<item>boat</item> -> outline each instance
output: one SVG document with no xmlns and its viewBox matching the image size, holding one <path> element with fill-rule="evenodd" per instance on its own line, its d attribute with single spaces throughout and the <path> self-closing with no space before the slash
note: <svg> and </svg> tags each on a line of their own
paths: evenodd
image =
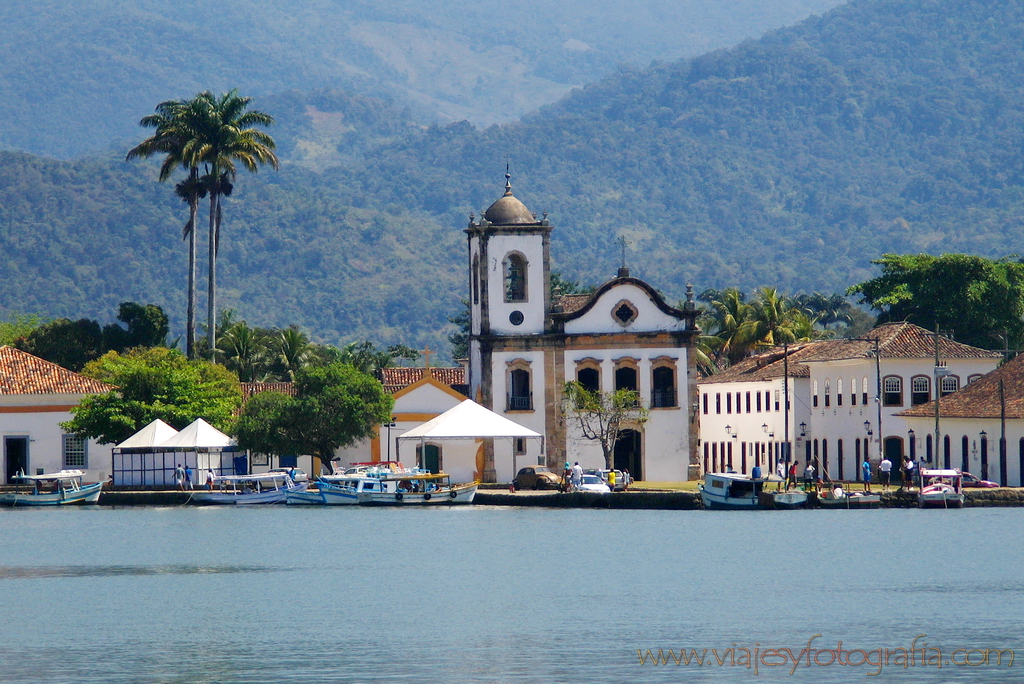
<svg viewBox="0 0 1024 684">
<path fill-rule="evenodd" d="M 840 489 L 838 493 L 834 490 L 822 491 L 817 498 L 817 504 L 824 508 L 878 508 L 881 504 L 881 495 L 869 492 L 850 492 Z"/>
<path fill-rule="evenodd" d="M 754 478 L 738 473 L 706 473 L 703 481 L 699 486 L 701 497 L 705 508 L 743 510 L 761 508 L 761 496 L 766 479 L 762 478 Z"/>
<path fill-rule="evenodd" d="M 325 503 L 322 493 L 319 489 L 307 489 L 304 491 L 286 491 L 286 505 L 322 505 Z"/>
<path fill-rule="evenodd" d="M 308 486 L 308 482 L 294 483 L 287 473 L 277 472 L 247 475 L 227 475 L 213 477 L 213 483 L 218 489 L 208 490 L 198 490 L 191 493 L 190 502 L 201 505 L 243 505 L 284 503 L 289 492 L 304 492 Z"/>
<path fill-rule="evenodd" d="M 357 495 L 359 505 L 386 505 L 405 506 L 471 504 L 476 494 L 479 482 L 460 484 L 451 483 L 449 474 L 443 472 L 435 473 L 415 468 L 401 472 L 389 472 L 379 477 L 366 477 L 360 479 Z"/>
<path fill-rule="evenodd" d="M 78 504 L 94 504 L 98 502 L 102 487 L 102 483 L 83 484 L 84 471 L 77 469 L 70 469 L 57 472 L 28 476 L 21 472 L 14 480 L 32 484 L 32 492 L 10 492 L 0 493 L 0 505 L 9 506 L 48 506 Z"/>
<path fill-rule="evenodd" d="M 918 494 L 918 503 L 921 508 L 963 508 L 965 498 L 962 492 L 962 478 L 961 471 L 954 469 L 920 469 L 921 488 Z"/>
<path fill-rule="evenodd" d="M 791 509 L 802 508 L 807 504 L 808 498 L 807 492 L 801 490 L 794 489 L 771 492 L 763 492 L 761 498 L 762 507 L 776 509 Z"/>
</svg>

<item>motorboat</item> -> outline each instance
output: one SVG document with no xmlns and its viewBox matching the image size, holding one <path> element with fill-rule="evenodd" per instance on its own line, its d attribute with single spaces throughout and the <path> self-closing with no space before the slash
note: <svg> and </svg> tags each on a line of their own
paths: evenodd
<svg viewBox="0 0 1024 684">
<path fill-rule="evenodd" d="M 956 469 L 920 469 L 921 486 L 918 496 L 918 503 L 921 508 L 963 508 L 965 498 L 962 490 L 962 476 L 960 471 Z"/>
<path fill-rule="evenodd" d="M 102 487 L 102 483 L 83 484 L 84 471 L 77 469 L 69 469 L 56 472 L 27 476 L 22 472 L 12 479 L 32 485 L 32 492 L 10 492 L 0 493 L 0 505 L 9 506 L 49 506 L 75 504 L 94 504 L 98 502 Z"/>
<path fill-rule="evenodd" d="M 881 504 L 881 494 L 866 492 L 849 492 L 839 487 L 821 492 L 817 498 L 817 505 L 826 508 L 878 508 Z"/>
<path fill-rule="evenodd" d="M 702 500 L 705 508 L 714 509 L 757 509 L 761 507 L 760 499 L 766 480 L 762 478 L 754 478 L 738 473 L 706 473 L 703 481 L 699 486 Z"/>
<path fill-rule="evenodd" d="M 285 503 L 289 492 L 304 492 L 308 486 L 308 482 L 293 482 L 287 473 L 280 472 L 246 475 L 228 475 L 213 477 L 213 484 L 217 489 L 205 490 L 197 490 L 191 493 L 190 502 L 201 505 L 251 505 Z"/>
<path fill-rule="evenodd" d="M 378 478 L 370 477 L 362 478 L 358 487 L 357 496 L 360 505 L 384 505 L 405 506 L 471 504 L 475 497 L 479 482 L 460 484 L 451 483 L 449 474 L 442 472 L 434 473 L 416 468 L 400 472 L 392 471 Z"/>
</svg>

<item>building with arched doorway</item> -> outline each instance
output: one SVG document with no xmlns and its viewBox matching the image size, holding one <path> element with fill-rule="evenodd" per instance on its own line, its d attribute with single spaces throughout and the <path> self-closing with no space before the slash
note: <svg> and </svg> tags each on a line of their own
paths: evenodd
<svg viewBox="0 0 1024 684">
<path fill-rule="evenodd" d="M 566 295 L 551 290 L 550 237 L 554 227 L 545 216 L 539 220 L 512 192 L 508 174 L 504 194 L 485 211 L 479 221 L 472 215 L 467 228 L 471 322 L 469 372 L 470 396 L 480 404 L 545 436 L 543 451 L 540 444 L 485 444 L 483 480 L 508 482 L 513 476 L 513 456 L 520 465 L 532 462 L 559 469 L 565 461 L 578 461 L 586 468 L 605 467 L 601 445 L 585 438 L 561 415 L 564 383 L 577 380 L 588 389 L 608 392 L 625 388 L 637 391 L 650 417 L 643 425 L 623 425 L 614 448 L 614 464 L 624 466 L 635 479 L 682 480 L 697 477 L 694 346 L 698 333 L 691 291 L 683 308 L 671 307 L 653 287 L 623 269 L 591 293 Z"/>
</svg>

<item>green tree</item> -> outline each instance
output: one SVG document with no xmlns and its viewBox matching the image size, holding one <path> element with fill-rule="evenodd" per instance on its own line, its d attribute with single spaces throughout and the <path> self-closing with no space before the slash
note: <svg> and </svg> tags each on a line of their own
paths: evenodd
<svg viewBox="0 0 1024 684">
<path fill-rule="evenodd" d="M 996 260 L 965 254 L 944 254 L 938 257 L 924 254 L 908 255 L 886 254 L 872 262 L 882 267 L 882 275 L 849 288 L 847 294 L 859 294 L 862 302 L 879 311 L 878 322 L 909 321 L 930 329 L 936 326 L 945 331 L 951 331 L 957 340 L 982 348 L 993 349 L 1006 344 L 1017 349 L 1024 341 L 1024 264 L 1007 258 Z"/>
<path fill-rule="evenodd" d="M 276 143 L 270 135 L 256 128 L 273 124 L 274 118 L 267 113 L 257 110 L 247 110 L 252 98 L 239 96 L 235 89 L 218 97 L 208 90 L 196 97 L 204 117 L 194 139 L 189 142 L 190 158 L 202 163 L 208 172 L 202 179 L 210 200 L 208 265 L 208 347 L 215 355 L 216 345 L 216 265 L 222 221 L 221 197 L 231 195 L 239 164 L 254 174 L 262 164 L 269 164 L 276 170 L 280 164 L 275 153 Z"/>
<path fill-rule="evenodd" d="M 375 434 L 377 426 L 390 419 L 393 401 L 376 379 L 349 364 L 334 363 L 324 366 L 311 366 L 297 370 L 295 381 L 296 397 L 273 393 L 259 395 L 246 403 L 239 418 L 237 434 L 240 446 L 262 453 L 275 454 L 301 453 L 316 455 L 327 472 L 334 472 L 331 463 L 337 449 L 352 445 Z"/>
<path fill-rule="evenodd" d="M 16 312 L 11 312 L 6 321 L 0 321 L 0 346 L 9 345 L 13 345 L 20 338 L 26 338 L 37 328 L 46 322 L 39 315 L 33 314 L 24 314 Z"/>
<path fill-rule="evenodd" d="M 198 418 L 202 418 L 218 429 L 227 432 L 233 430 L 235 412 L 241 403 L 241 394 L 237 378 L 222 366 L 199 360 L 188 360 L 180 351 L 158 347 L 146 349 L 136 349 L 123 354 L 112 351 L 86 365 L 82 373 L 115 386 L 113 390 L 103 394 L 86 396 L 72 411 L 73 419 L 61 425 L 67 431 L 105 443 L 119 443 L 155 419 L 161 419 L 177 429 L 183 428 Z"/>
<path fill-rule="evenodd" d="M 169 319 L 161 307 L 152 304 L 143 305 L 133 302 L 124 302 L 120 304 L 117 319 L 126 325 L 127 330 L 114 323 L 103 327 L 103 341 L 104 351 L 122 351 L 136 347 L 147 347 L 166 346 L 169 332 Z"/>
<path fill-rule="evenodd" d="M 97 321 L 83 318 L 75 321 L 65 318 L 59 318 L 39 326 L 30 332 L 28 336 L 16 340 L 14 346 L 22 350 L 73 371 L 80 372 L 87 363 L 99 357 L 103 352 L 103 335 L 100 325 Z"/>
<path fill-rule="evenodd" d="M 277 356 L 277 362 L 282 368 L 281 379 L 294 381 L 296 373 L 311 362 L 314 357 L 314 346 L 306 335 L 297 326 L 293 325 L 278 332 L 275 342 L 275 349 Z"/>
<path fill-rule="evenodd" d="M 240 381 L 246 382 L 264 381 L 270 373 L 270 364 L 273 359 L 268 337 L 259 330 L 251 327 L 244 321 L 240 321 L 229 328 L 220 339 L 220 352 L 223 357 L 223 362 L 226 367 L 236 373 Z"/>
<path fill-rule="evenodd" d="M 614 447 L 621 429 L 645 424 L 649 417 L 649 411 L 641 405 L 639 394 L 635 391 L 624 389 L 608 392 L 599 391 L 591 392 L 575 380 L 565 384 L 562 405 L 563 415 L 571 427 L 577 428 L 585 439 L 597 441 L 601 446 L 606 468 L 611 469 L 613 464 Z"/>
</svg>

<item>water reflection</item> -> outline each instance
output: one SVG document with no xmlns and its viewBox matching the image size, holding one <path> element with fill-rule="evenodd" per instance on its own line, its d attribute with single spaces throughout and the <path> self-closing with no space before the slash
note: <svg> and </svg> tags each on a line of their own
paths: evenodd
<svg viewBox="0 0 1024 684">
<path fill-rule="evenodd" d="M 144 566 L 120 565 L 15 567 L 0 567 L 0 580 L 56 578 L 139 576 L 164 575 L 207 575 L 288 572 L 296 569 L 278 567 L 247 565 L 166 565 Z"/>
</svg>

